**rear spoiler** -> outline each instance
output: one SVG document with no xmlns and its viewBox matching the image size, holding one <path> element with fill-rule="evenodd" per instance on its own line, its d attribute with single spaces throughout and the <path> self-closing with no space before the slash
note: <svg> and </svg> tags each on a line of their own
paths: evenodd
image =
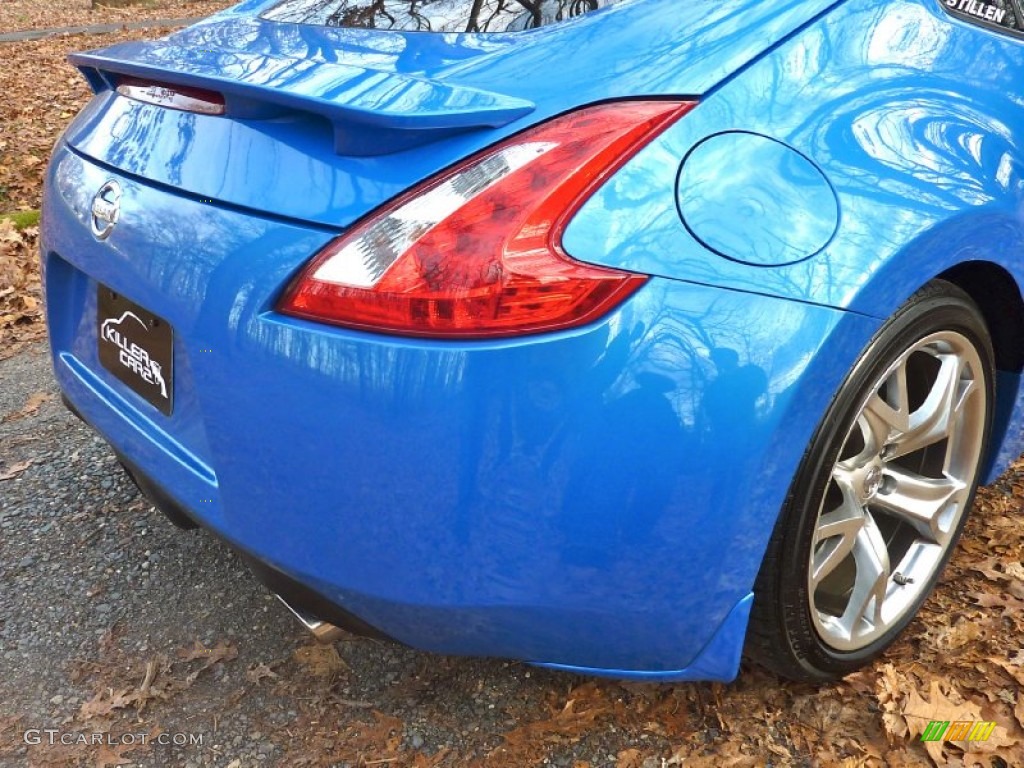
<svg viewBox="0 0 1024 768">
<path fill-rule="evenodd" d="M 70 54 L 69 61 L 81 70 L 96 93 L 116 89 L 120 78 L 129 77 L 216 92 L 224 97 L 226 115 L 240 119 L 270 119 L 293 113 L 314 115 L 326 119 L 333 126 L 335 151 L 341 155 L 364 156 L 389 154 L 470 130 L 501 127 L 535 110 L 531 102 L 497 93 L 358 66 L 247 52 L 203 50 L 158 41 L 124 43 L 92 52 Z"/>
</svg>

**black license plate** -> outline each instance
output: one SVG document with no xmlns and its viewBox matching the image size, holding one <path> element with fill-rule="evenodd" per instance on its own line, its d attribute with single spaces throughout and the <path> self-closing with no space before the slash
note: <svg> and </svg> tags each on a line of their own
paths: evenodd
<svg viewBox="0 0 1024 768">
<path fill-rule="evenodd" d="M 98 286 L 97 321 L 98 357 L 102 365 L 128 387 L 168 417 L 172 413 L 173 395 L 173 331 L 169 323 L 106 287 Z"/>
</svg>

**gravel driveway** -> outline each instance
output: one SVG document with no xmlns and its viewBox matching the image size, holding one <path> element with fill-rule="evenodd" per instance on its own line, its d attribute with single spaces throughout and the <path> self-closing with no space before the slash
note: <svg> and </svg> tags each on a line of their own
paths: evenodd
<svg viewBox="0 0 1024 768">
<path fill-rule="evenodd" d="M 196 639 L 210 647 L 223 640 L 238 648 L 238 659 L 212 665 L 187 692 L 197 701 L 167 709 L 166 729 L 204 734 L 202 749 L 149 751 L 157 764 L 208 764 L 228 752 L 242 758 L 274 755 L 274 745 L 255 734 L 261 724 L 240 711 L 213 726 L 216 696 L 244 685 L 246 664 L 287 657 L 301 636 L 283 609 L 249 575 L 236 556 L 208 534 L 176 530 L 140 496 L 104 442 L 65 410 L 58 397 L 43 345 L 0 363 L 0 470 L 33 462 L 15 478 L 0 482 L 0 583 L 0 716 L 21 714 L 18 730 L 72 727 L 82 704 L 92 698 L 91 678 L 105 675 L 112 686 L 137 686 L 131 663 L 191 646 Z M 250 691 L 252 710 L 288 716 L 287 708 L 272 706 L 261 691 Z M 49 749 L 29 750 L 23 742 L 13 764 L 38 763 Z M 17 417 L 19 410 L 38 392 L 49 396 L 35 415 Z"/>
</svg>

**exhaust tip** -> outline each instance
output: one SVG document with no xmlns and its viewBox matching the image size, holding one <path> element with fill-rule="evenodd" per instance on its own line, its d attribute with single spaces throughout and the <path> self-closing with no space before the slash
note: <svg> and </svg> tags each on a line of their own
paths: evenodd
<svg viewBox="0 0 1024 768">
<path fill-rule="evenodd" d="M 313 636 L 320 643 L 329 644 L 341 639 L 346 633 L 341 628 L 317 618 L 293 606 L 279 594 L 274 593 L 275 597 L 282 603 Z"/>
</svg>

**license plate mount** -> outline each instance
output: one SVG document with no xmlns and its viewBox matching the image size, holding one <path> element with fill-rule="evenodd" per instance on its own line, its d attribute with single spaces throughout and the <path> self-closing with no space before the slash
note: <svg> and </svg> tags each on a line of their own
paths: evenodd
<svg viewBox="0 0 1024 768">
<path fill-rule="evenodd" d="M 97 297 L 97 339 L 99 360 L 103 367 L 144 400 L 166 416 L 170 416 L 173 408 L 173 328 L 168 322 L 109 288 L 100 284 Z"/>
</svg>

